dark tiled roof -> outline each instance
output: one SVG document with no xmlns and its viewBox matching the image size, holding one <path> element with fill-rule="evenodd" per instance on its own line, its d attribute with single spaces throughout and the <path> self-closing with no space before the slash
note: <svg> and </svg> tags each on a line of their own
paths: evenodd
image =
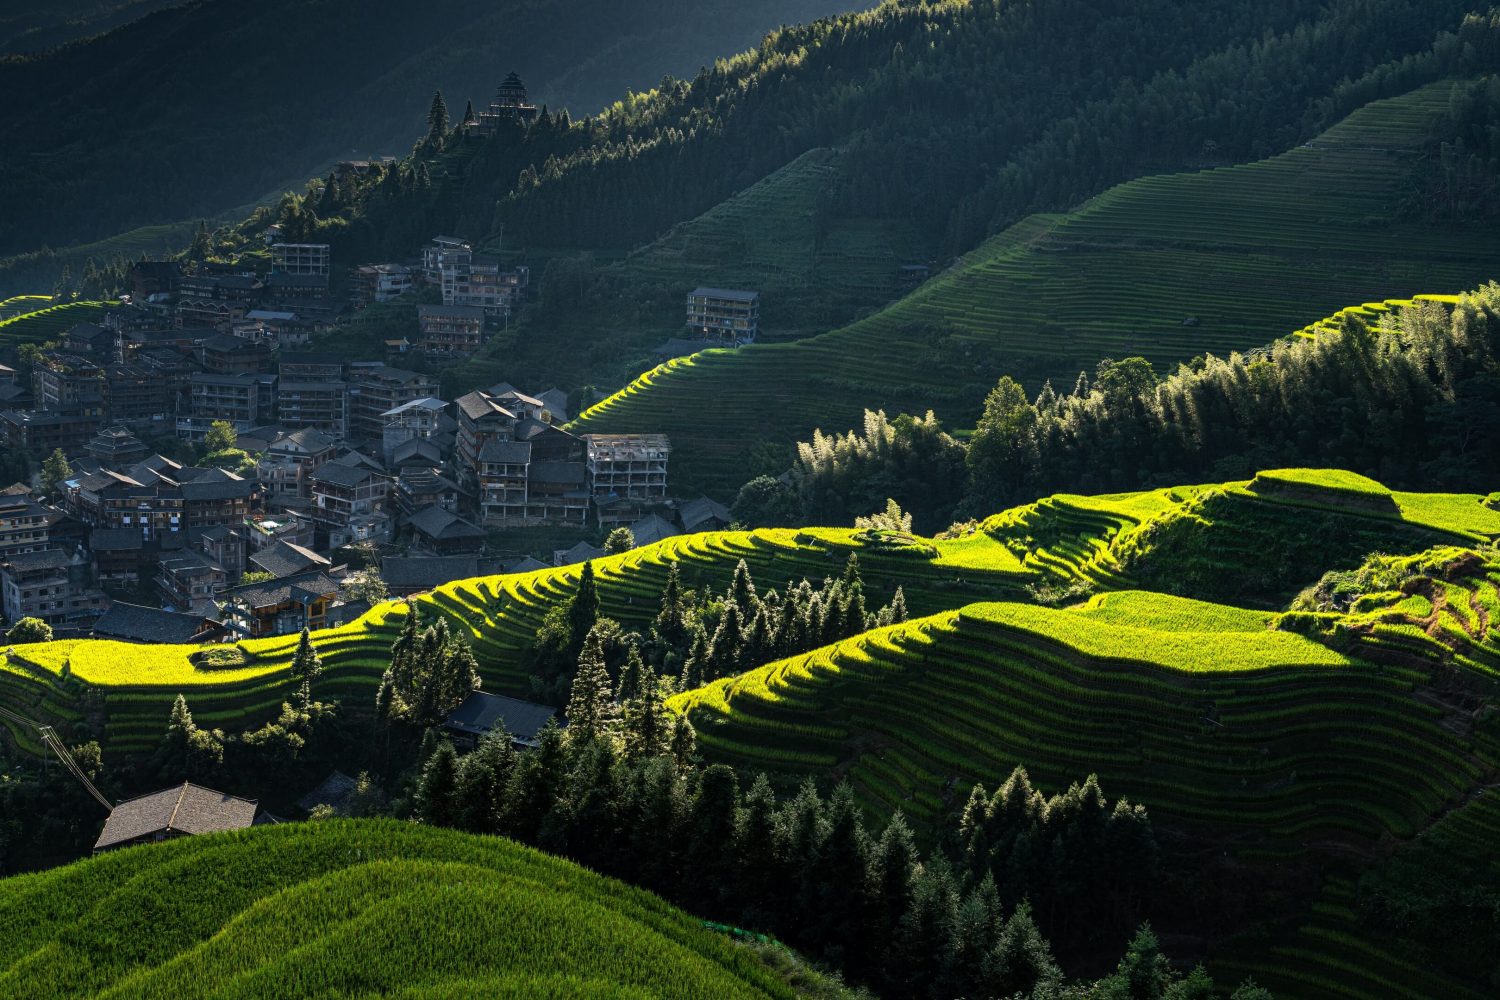
<svg viewBox="0 0 1500 1000">
<path fill-rule="evenodd" d="M 89 542 L 90 548 L 97 552 L 138 551 L 145 547 L 141 531 L 133 527 L 122 527 L 120 528 L 96 528 L 91 532 Z"/>
<path fill-rule="evenodd" d="M 605 553 L 602 549 L 580 541 L 567 550 L 559 550 L 554 555 L 557 565 L 561 566 L 592 561 L 604 557 Z"/>
<path fill-rule="evenodd" d="M 481 448 L 479 454 L 480 461 L 507 464 L 520 465 L 529 464 L 532 448 L 530 442 L 489 440 Z"/>
<path fill-rule="evenodd" d="M 637 545 L 644 546 L 680 534 L 677 528 L 656 514 L 650 514 L 630 526 Z"/>
<path fill-rule="evenodd" d="M 727 507 L 705 496 L 683 503 L 678 510 L 684 529 L 690 532 L 699 530 L 700 526 L 717 521 L 722 524 L 730 524 L 731 516 Z"/>
<path fill-rule="evenodd" d="M 708 297 L 733 301 L 749 302 L 759 298 L 759 292 L 748 290 L 728 289 L 704 286 L 700 286 L 689 294 L 694 297 Z"/>
<path fill-rule="evenodd" d="M 409 516 L 408 522 L 416 531 L 434 540 L 450 540 L 484 538 L 486 533 L 483 529 L 436 505 L 429 505 Z"/>
<path fill-rule="evenodd" d="M 188 643 L 205 631 L 203 616 L 170 612 L 161 609 L 129 604 L 117 601 L 94 623 L 93 630 L 96 637 L 156 643 Z"/>
<path fill-rule="evenodd" d="M 257 488 L 257 483 L 251 480 L 235 478 L 221 481 L 203 480 L 183 483 L 180 488 L 185 501 L 225 500 L 250 497 Z"/>
<path fill-rule="evenodd" d="M 258 803 L 185 782 L 181 785 L 122 802 L 114 807 L 94 848 L 97 851 L 157 833 L 199 834 L 250 827 L 254 820 Z"/>
<path fill-rule="evenodd" d="M 329 567 L 331 563 L 329 559 L 301 546 L 278 540 L 272 544 L 249 558 L 249 562 L 272 574 L 278 578 L 290 577 L 314 567 Z"/>
<path fill-rule="evenodd" d="M 40 569 L 57 569 L 67 567 L 70 563 L 69 555 L 58 549 L 48 549 L 46 550 L 15 554 L 8 557 L 7 562 L 15 569 L 19 571 L 26 571 Z"/>
<path fill-rule="evenodd" d="M 469 694 L 445 721 L 445 727 L 476 736 L 480 736 L 501 727 L 518 742 L 532 744 L 545 724 L 556 715 L 557 710 L 553 707 L 476 691 Z"/>
<path fill-rule="evenodd" d="M 340 586 L 322 572 L 316 571 L 280 580 L 242 585 L 225 590 L 225 598 L 236 598 L 253 609 L 275 606 L 290 601 L 293 587 L 327 596 L 337 594 Z"/>
<path fill-rule="evenodd" d="M 296 802 L 298 807 L 308 813 L 316 806 L 322 804 L 329 805 L 337 809 L 344 806 L 355 789 L 357 780 L 339 771 L 335 770 L 315 788 Z"/>
<path fill-rule="evenodd" d="M 355 487 L 378 475 L 374 470 L 366 467 L 357 467 L 331 462 L 320 467 L 312 473 L 310 478 L 313 483 L 325 483 L 348 487 Z"/>
<path fill-rule="evenodd" d="M 505 572 L 510 574 L 531 572 L 539 570 L 545 570 L 552 567 L 531 556 L 526 556 L 506 567 Z"/>
<path fill-rule="evenodd" d="M 482 575 L 480 561 L 476 556 L 446 556 L 442 557 L 385 557 L 381 564 L 381 574 L 388 584 L 405 589 L 430 589 L 453 580 L 470 578 Z"/>
</svg>

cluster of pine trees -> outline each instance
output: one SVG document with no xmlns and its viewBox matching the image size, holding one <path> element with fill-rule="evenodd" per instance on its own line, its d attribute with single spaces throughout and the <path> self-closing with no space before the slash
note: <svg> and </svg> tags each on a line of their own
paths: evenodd
<svg viewBox="0 0 1500 1000">
<path fill-rule="evenodd" d="M 1198 358 L 1160 381 L 1142 359 L 1101 363 L 1093 381 L 1082 375 L 1071 393 L 1059 394 L 1048 385 L 1031 401 L 1015 381 L 1005 377 L 990 395 L 967 454 L 971 477 L 968 508 L 983 513 L 1057 491 L 1104 492 L 1186 482 L 1245 479 L 1259 469 L 1293 466 L 1338 466 L 1366 474 L 1396 488 L 1456 488 L 1488 492 L 1500 462 L 1500 286 L 1490 284 L 1451 309 L 1435 303 L 1408 308 L 1373 325 L 1357 316 L 1346 316 L 1338 332 L 1276 342 L 1265 353 Z"/>
<path fill-rule="evenodd" d="M 1058 996 L 1064 979 L 1044 932 L 1053 926 L 1073 945 L 1115 942 L 1129 934 L 1155 873 L 1155 841 L 1144 809 L 1119 800 L 1111 806 L 1093 779 L 1046 799 L 1018 768 L 991 799 L 978 787 L 950 840 L 960 845 L 952 858 L 941 849 L 922 859 L 912 832 L 898 812 L 879 832 L 871 831 L 847 783 L 822 797 L 810 781 L 783 802 L 762 774 L 746 789 L 732 768 L 697 764 L 690 736 L 647 747 L 604 710 L 593 681 L 579 672 L 566 731 L 549 725 L 533 750 L 517 753 L 504 733 L 489 734 L 473 752 L 459 756 L 447 742 L 430 737 L 408 807 L 425 822 L 512 837 L 650 889 L 705 917 L 764 930 L 885 995 L 917 997 Z M 1097 996 L 1208 996 L 1212 985 L 1200 970 L 1184 981 L 1171 970 L 1147 930 L 1133 942 L 1119 973 L 1095 986 Z"/>
<path fill-rule="evenodd" d="M 817 588 L 806 580 L 787 584 L 784 591 L 758 591 L 747 564 L 741 559 L 727 588 L 719 595 L 706 588 L 698 592 L 684 588 L 676 561 L 670 564 L 658 614 L 644 632 L 630 631 L 600 613 L 598 587 L 592 563 L 585 563 L 577 591 L 568 602 L 554 606 L 545 617 L 526 659 L 535 697 L 560 705 L 577 671 L 598 662 L 618 688 L 623 702 L 662 683 L 674 689 L 686 689 L 853 636 L 873 628 L 908 620 L 904 591 L 898 587 L 887 605 L 870 610 L 856 554 L 851 553 L 841 577 L 824 579 Z"/>
</svg>

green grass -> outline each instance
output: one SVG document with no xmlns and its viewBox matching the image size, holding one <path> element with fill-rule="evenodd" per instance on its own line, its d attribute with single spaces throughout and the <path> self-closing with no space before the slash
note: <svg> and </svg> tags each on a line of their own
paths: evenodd
<svg viewBox="0 0 1500 1000">
<path fill-rule="evenodd" d="M 336 995 L 477 996 L 528 998 L 609 997 L 792 998 L 797 993 L 747 950 L 650 894 L 509 841 L 389 821 L 331 821 L 187 838 L 112 853 L 43 873 L 0 880 L 0 995 L 33 998 L 103 996 L 323 997 Z"/>
<path fill-rule="evenodd" d="M 1197 354 L 1248 350 L 1358 299 L 1381 300 L 1400 289 L 1476 287 L 1500 271 L 1500 235 L 1493 227 L 1392 221 L 1425 139 L 1429 120 L 1448 102 L 1449 84 L 1435 84 L 1402 97 L 1371 104 L 1309 144 L 1257 164 L 1145 178 L 1113 188 L 1067 215 L 1031 218 L 995 237 L 914 293 L 863 320 L 800 342 L 707 352 L 652 370 L 583 415 L 577 429 L 606 432 L 666 432 L 673 438 L 675 481 L 725 495 L 742 483 L 749 440 L 739 431 L 753 422 L 756 442 L 805 440 L 815 427 L 834 432 L 857 426 L 865 407 L 918 413 L 932 408 L 953 427 L 973 424 L 985 393 L 1002 373 L 1021 375 L 1034 387 L 1049 376 L 1062 388 L 1103 357 L 1146 356 L 1162 371 Z"/>
</svg>

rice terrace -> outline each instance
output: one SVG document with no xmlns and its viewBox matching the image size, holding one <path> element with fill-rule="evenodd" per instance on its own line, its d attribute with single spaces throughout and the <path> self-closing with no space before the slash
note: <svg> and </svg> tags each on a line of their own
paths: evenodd
<svg viewBox="0 0 1500 1000">
<path fill-rule="evenodd" d="M 1481 1000 L 1500 991 L 1500 8 L 1465 0 L 1034 0 L 741 0 L 737 4 L 342 0 L 12 0 L 0 23 L 0 366 L 0 997 L 777 998 L 787 1000 Z"/>
</svg>

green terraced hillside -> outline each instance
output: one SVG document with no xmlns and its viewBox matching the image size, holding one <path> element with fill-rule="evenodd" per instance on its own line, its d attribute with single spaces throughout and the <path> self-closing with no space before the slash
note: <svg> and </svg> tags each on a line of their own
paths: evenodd
<svg viewBox="0 0 1500 1000">
<path fill-rule="evenodd" d="M 581 416 L 576 429 L 606 432 L 666 432 L 672 436 L 677 480 L 726 495 L 742 482 L 748 440 L 737 430 L 753 422 L 757 441 L 806 439 L 816 426 L 834 432 L 858 425 L 864 408 L 919 412 L 931 408 L 955 427 L 972 423 L 987 391 L 1001 374 L 1017 374 L 1034 386 L 1049 376 L 1064 386 L 1103 357 L 1145 356 L 1162 369 L 1200 353 L 1248 350 L 1358 299 L 1378 302 L 1397 290 L 1474 288 L 1500 273 L 1500 233 L 1485 222 L 1467 226 L 1394 221 L 1394 214 L 1427 141 L 1426 125 L 1447 102 L 1451 84 L 1441 83 L 1365 107 L 1310 143 L 1264 162 L 1193 173 L 1148 177 L 1116 187 L 1066 215 L 1033 217 L 997 236 L 914 293 L 868 318 L 806 341 L 706 352 L 659 367 Z"/>
<path fill-rule="evenodd" d="M 1031 574 L 1003 544 L 982 539 L 958 543 L 925 543 L 904 549 L 868 548 L 849 529 L 774 530 L 683 535 L 595 563 L 603 613 L 637 627 L 655 617 L 670 562 L 677 563 L 685 586 L 724 588 L 742 558 L 765 587 L 840 574 L 850 551 L 858 551 L 868 592 L 884 601 L 901 585 L 913 613 L 928 613 L 981 597 L 1019 597 Z M 82 696 L 90 686 L 103 692 L 104 745 L 112 752 L 146 751 L 156 745 L 176 694 L 185 693 L 202 725 L 234 727 L 275 713 L 294 687 L 288 671 L 297 636 L 242 641 L 247 663 L 235 668 L 202 669 L 189 659 L 198 647 L 175 645 L 139 645 L 100 640 L 63 640 L 41 645 L 19 646 L 0 662 L 0 704 L 36 721 L 60 726 L 83 719 Z M 473 644 L 486 690 L 524 696 L 530 691 L 520 663 L 549 607 L 572 596 L 582 567 L 576 565 L 546 571 L 456 581 L 414 599 L 425 618 L 444 614 Z M 318 688 L 321 695 L 369 705 L 389 658 L 389 650 L 406 612 L 404 601 L 380 605 L 355 623 L 314 635 L 326 669 Z M 40 753 L 32 731 L 0 720 L 22 747 Z"/>
<path fill-rule="evenodd" d="M 81 301 L 49 306 L 50 299 L 41 299 L 40 307 L 13 314 L 6 318 L 0 318 L 0 350 L 11 351 L 25 343 L 39 343 L 57 338 L 77 324 L 96 321 L 103 316 L 106 306 L 113 303 Z M 19 300 L 35 299 L 41 297 L 23 296 Z M 19 301 L 11 298 L 7 303 Z"/>
<path fill-rule="evenodd" d="M 1093 769 L 1107 786 L 1150 806 L 1154 818 L 1232 834 L 1240 851 L 1283 853 L 1313 838 L 1370 844 L 1384 835 L 1409 836 L 1500 767 L 1500 734 L 1460 734 L 1445 726 L 1445 711 L 1412 695 L 1433 680 L 1411 657 L 1377 655 L 1416 624 L 1387 622 L 1355 651 L 1341 651 L 1312 637 L 1273 628 L 1272 616 L 1158 594 L 1124 591 L 1066 610 L 1011 603 L 978 604 L 882 630 L 679 695 L 670 704 L 689 715 L 709 756 L 797 778 L 806 773 L 845 773 L 877 814 L 899 807 L 924 822 L 957 808 L 951 787 L 996 780 L 1021 763 L 1045 784 Z M 1484 664 L 1475 675 L 1490 680 L 1500 639 L 1486 628 L 1468 635 Z M 1500 568 L 1491 566 L 1479 587 L 1492 589 Z"/>
<path fill-rule="evenodd" d="M 118 851 L 47 872 L 0 880 L 0 996 L 33 998 L 230 996 L 279 998 L 345 996 L 547 998 L 793 998 L 799 993 L 752 953 L 653 895 L 503 839 L 388 821 L 328 821 L 193 837 Z"/>
<path fill-rule="evenodd" d="M 676 562 L 687 586 L 723 588 L 743 558 L 762 587 L 839 574 L 850 551 L 858 552 L 869 598 L 884 603 L 900 584 L 913 615 L 950 611 L 976 601 L 1025 599 L 1030 587 L 1082 586 L 1098 591 L 1199 588 L 1201 597 L 1249 596 L 1264 606 L 1279 605 L 1328 570 L 1355 568 L 1369 552 L 1414 553 L 1435 545 L 1469 544 L 1500 535 L 1500 512 L 1485 507 L 1480 496 L 1396 493 L 1394 512 L 1347 508 L 1334 489 L 1349 473 L 1279 469 L 1247 483 L 1192 487 L 1099 497 L 1055 496 L 994 516 L 967 537 L 940 541 L 913 539 L 906 545 L 871 545 L 852 529 L 768 529 L 680 536 L 595 563 L 604 614 L 638 628 L 654 617 L 670 563 Z M 176 694 L 187 694 L 198 723 L 232 729 L 274 716 L 294 687 L 289 670 L 295 635 L 243 641 L 244 665 L 203 669 L 190 659 L 198 647 L 74 639 L 17 648 L 0 662 L 0 704 L 32 720 L 61 727 L 89 718 L 103 726 L 103 745 L 112 753 L 144 752 L 156 746 Z M 530 692 L 522 661 L 548 608 L 572 597 L 580 566 L 456 581 L 413 599 L 425 617 L 442 614 L 472 642 L 487 691 L 523 696 Z M 406 611 L 404 601 L 380 605 L 355 623 L 313 636 L 325 666 L 319 692 L 360 705 L 372 697 Z M 0 721 L 23 748 L 40 753 L 32 730 Z M 1287 477 L 1299 478 L 1301 493 L 1288 498 L 1266 484 Z M 82 706 L 89 687 L 102 692 L 102 708 L 91 718 Z M 1301 536 L 1314 539 L 1315 552 L 1288 542 Z M 1320 520 L 1316 533 L 1300 536 L 1312 517 Z"/>
</svg>

